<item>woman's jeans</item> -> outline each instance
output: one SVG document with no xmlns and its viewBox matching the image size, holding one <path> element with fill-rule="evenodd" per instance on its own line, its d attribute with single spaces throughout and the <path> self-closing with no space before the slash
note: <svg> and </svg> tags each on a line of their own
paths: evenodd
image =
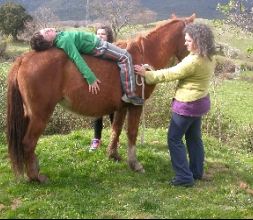
<svg viewBox="0 0 253 220">
<path fill-rule="evenodd" d="M 169 150 L 171 158 L 172 166 L 175 172 L 175 177 L 176 181 L 184 183 L 187 182 L 191 182 L 195 179 L 201 179 L 203 175 L 204 157 L 204 149 L 201 134 L 201 117 L 194 117 L 184 116 L 173 113 L 172 117 L 168 131 L 168 142 Z M 187 151 L 183 141 L 183 136 L 185 136 L 186 145 L 187 147 Z M 188 151 L 189 157 L 189 163 L 187 157 L 187 152 Z"/>
<path fill-rule="evenodd" d="M 123 89 L 124 93 L 128 96 L 135 96 L 136 84 L 135 79 L 135 75 L 131 56 L 127 51 L 127 50 L 121 48 L 108 42 L 101 40 L 100 41 L 96 48 L 94 49 L 93 54 L 95 56 L 102 57 L 100 58 L 116 61 L 120 69 L 120 76 Z"/>
</svg>

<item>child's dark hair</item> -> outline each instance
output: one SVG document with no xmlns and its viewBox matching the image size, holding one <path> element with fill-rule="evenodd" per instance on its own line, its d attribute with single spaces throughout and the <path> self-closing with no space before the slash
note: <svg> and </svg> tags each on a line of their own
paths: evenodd
<svg viewBox="0 0 253 220">
<path fill-rule="evenodd" d="M 52 48 L 52 43 L 45 40 L 43 36 L 40 32 L 35 32 L 37 33 L 34 33 L 30 41 L 30 45 L 33 50 L 38 51 L 43 51 L 49 49 L 51 46 Z"/>
<path fill-rule="evenodd" d="M 110 43 L 114 42 L 114 38 L 112 29 L 110 29 L 112 28 L 106 25 L 101 25 L 96 28 L 96 33 L 98 29 L 104 29 L 106 33 L 107 37 L 107 41 Z"/>
</svg>

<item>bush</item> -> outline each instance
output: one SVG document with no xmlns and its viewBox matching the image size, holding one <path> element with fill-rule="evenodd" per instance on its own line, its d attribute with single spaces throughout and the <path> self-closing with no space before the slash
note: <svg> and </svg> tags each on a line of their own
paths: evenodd
<svg viewBox="0 0 253 220">
<path fill-rule="evenodd" d="M 48 135 L 53 134 L 65 134 L 69 133 L 74 130 L 85 128 L 91 128 L 92 123 L 91 122 L 92 119 L 85 116 L 77 115 L 73 113 L 68 111 L 59 105 L 57 105 L 53 114 L 50 120 L 44 133 Z"/>
<path fill-rule="evenodd" d="M 0 132 L 2 133 L 6 128 L 6 114 L 7 104 L 7 100 L 6 95 L 7 97 L 7 92 L 6 87 L 7 89 L 6 77 L 6 73 L 5 75 L 6 69 L 6 65 L 0 65 Z"/>
<path fill-rule="evenodd" d="M 216 60 L 215 75 L 220 78 L 227 79 L 234 78 L 234 74 L 236 69 L 236 66 L 232 60 L 222 56 L 216 56 Z"/>
<path fill-rule="evenodd" d="M 2 57 L 5 53 L 7 47 L 7 43 L 1 35 L 0 36 L 0 57 Z"/>
<path fill-rule="evenodd" d="M 253 71 L 245 71 L 241 73 L 239 77 L 240 80 L 250 82 L 252 83 L 253 81 Z"/>
</svg>

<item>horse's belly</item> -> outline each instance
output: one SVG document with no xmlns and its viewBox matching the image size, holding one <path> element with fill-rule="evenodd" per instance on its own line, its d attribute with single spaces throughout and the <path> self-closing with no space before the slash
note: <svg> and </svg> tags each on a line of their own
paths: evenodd
<svg viewBox="0 0 253 220">
<path fill-rule="evenodd" d="M 117 102 L 111 102 L 104 101 L 106 102 L 101 102 L 100 100 L 95 98 L 91 101 L 85 100 L 77 102 L 72 102 L 74 101 L 67 99 L 69 98 L 65 98 L 59 102 L 60 105 L 66 109 L 67 109 L 72 112 L 82 115 L 93 117 L 98 117 L 112 113 L 121 107 L 121 103 L 116 101 Z"/>
</svg>

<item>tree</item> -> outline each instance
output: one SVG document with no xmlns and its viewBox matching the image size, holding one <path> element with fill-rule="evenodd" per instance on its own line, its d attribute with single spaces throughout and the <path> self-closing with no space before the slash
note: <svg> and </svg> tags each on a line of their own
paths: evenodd
<svg viewBox="0 0 253 220">
<path fill-rule="evenodd" d="M 253 5 L 252 0 L 248 1 L 249 0 L 231 0 L 226 4 L 220 4 L 220 3 L 217 5 L 217 9 L 225 15 L 225 22 L 229 24 L 235 25 L 240 28 L 247 31 L 253 32 Z"/>
<path fill-rule="evenodd" d="M 25 23 L 30 20 L 32 20 L 32 17 L 24 11 L 27 11 L 20 5 L 12 3 L 6 3 L 0 7 L 0 18 L 1 16 L 0 23 L 0 30 L 1 30 L 3 34 L 10 35 L 12 36 L 14 40 L 17 40 L 17 37 L 18 33 L 23 31 L 25 27 Z"/>
<path fill-rule="evenodd" d="M 25 23 L 25 29 L 23 33 L 21 34 L 19 34 L 19 38 L 25 41 L 29 41 L 31 37 L 34 32 L 47 27 L 57 27 L 56 21 L 57 23 L 59 20 L 59 18 L 57 17 L 52 9 L 45 7 L 40 7 L 33 13 L 32 14 L 33 20 Z"/>
<path fill-rule="evenodd" d="M 125 26 L 129 24 L 146 22 L 154 20 L 156 16 L 156 13 L 148 9 L 142 7 L 139 0 L 133 0 L 129 1 L 121 0 L 94 0 L 90 2 L 89 8 L 90 9 L 89 13 L 91 18 L 99 18 L 111 26 L 113 31 L 116 39 L 121 29 Z M 87 5 L 89 2 L 88 0 L 86 2 Z M 85 6 L 88 8 L 88 5 Z"/>
</svg>

